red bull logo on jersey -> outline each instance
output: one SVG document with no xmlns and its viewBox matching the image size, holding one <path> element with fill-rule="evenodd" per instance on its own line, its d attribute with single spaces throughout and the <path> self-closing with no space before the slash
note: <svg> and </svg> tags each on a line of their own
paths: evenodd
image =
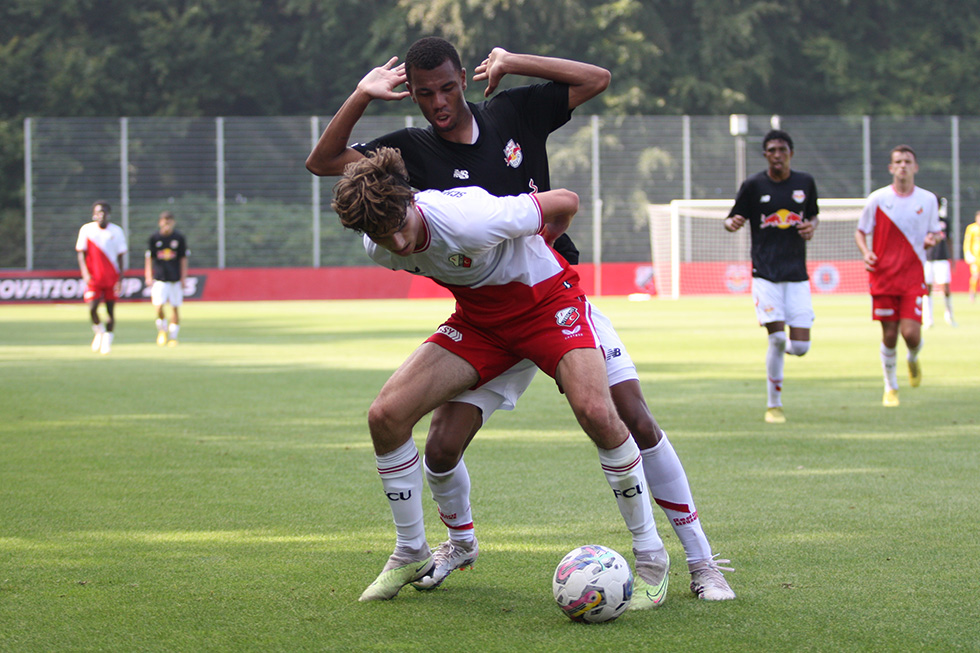
<svg viewBox="0 0 980 653">
<path fill-rule="evenodd" d="M 805 191 L 801 190 L 794 190 L 792 194 L 792 198 L 795 202 L 799 203 L 803 203 L 805 201 L 806 197 Z"/>
<path fill-rule="evenodd" d="M 523 155 L 521 146 L 512 139 L 506 143 L 504 150 L 504 159 L 506 164 L 511 167 L 516 169 L 520 166 L 523 160 Z"/>
<path fill-rule="evenodd" d="M 803 216 L 786 209 L 781 209 L 770 215 L 761 217 L 761 221 L 760 228 L 764 229 L 773 227 L 781 229 L 787 229 L 803 223 Z"/>
<path fill-rule="evenodd" d="M 448 259 L 451 264 L 456 267 L 465 268 L 470 268 L 472 264 L 472 259 L 461 254 L 453 254 Z"/>
</svg>

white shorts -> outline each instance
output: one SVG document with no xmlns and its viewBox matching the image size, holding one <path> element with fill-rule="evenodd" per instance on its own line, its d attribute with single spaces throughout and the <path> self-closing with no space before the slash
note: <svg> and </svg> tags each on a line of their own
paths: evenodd
<svg viewBox="0 0 980 653">
<path fill-rule="evenodd" d="M 175 308 L 181 306 L 183 301 L 183 289 L 180 281 L 171 282 L 154 280 L 151 289 L 151 300 L 153 306 L 161 306 L 168 303 Z"/>
<path fill-rule="evenodd" d="M 926 260 L 924 264 L 925 284 L 930 285 L 936 284 L 947 285 L 951 282 L 951 269 L 949 260 L 938 260 L 930 261 Z"/>
<path fill-rule="evenodd" d="M 776 322 L 783 322 L 791 327 L 810 328 L 814 321 L 814 316 L 809 281 L 789 282 L 772 282 L 762 278 L 752 277 L 752 296 L 755 303 L 756 314 L 760 325 Z"/>
<path fill-rule="evenodd" d="M 482 411 L 483 425 L 487 422 L 492 414 L 498 409 L 513 410 L 519 398 L 529 386 L 538 368 L 530 361 L 525 359 L 515 365 L 502 374 L 476 389 L 465 391 L 452 400 L 473 405 Z M 606 361 L 606 368 L 610 386 L 629 380 L 639 380 L 638 373 L 622 342 L 609 319 L 600 312 L 595 306 L 591 304 L 591 315 L 596 334 L 601 342 Z"/>
</svg>

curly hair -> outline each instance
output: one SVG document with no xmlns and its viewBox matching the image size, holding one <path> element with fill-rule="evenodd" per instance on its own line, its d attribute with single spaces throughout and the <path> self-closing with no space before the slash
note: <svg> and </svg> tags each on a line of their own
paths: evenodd
<svg viewBox="0 0 980 653">
<path fill-rule="evenodd" d="M 412 201 L 414 194 L 408 180 L 407 170 L 398 149 L 383 147 L 368 154 L 366 158 L 347 164 L 341 179 L 334 185 L 332 207 L 345 228 L 370 235 L 387 233 L 398 227 L 404 219 L 408 205 Z"/>
<path fill-rule="evenodd" d="M 437 37 L 425 37 L 416 41 L 408 50 L 405 61 L 407 77 L 411 80 L 412 69 L 427 70 L 432 70 L 440 66 L 447 60 L 451 61 L 456 72 L 462 70 L 461 60 L 455 47 L 444 39 Z"/>
</svg>

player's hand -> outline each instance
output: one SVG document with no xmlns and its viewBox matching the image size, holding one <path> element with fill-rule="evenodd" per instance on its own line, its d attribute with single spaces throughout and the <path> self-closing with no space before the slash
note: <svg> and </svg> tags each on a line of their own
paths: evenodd
<svg viewBox="0 0 980 653">
<path fill-rule="evenodd" d="M 473 81 L 478 81 L 487 80 L 487 87 L 484 93 L 485 97 L 489 97 L 499 84 L 500 80 L 504 77 L 506 73 L 503 68 L 503 60 L 509 53 L 504 49 L 496 46 L 490 53 L 474 70 Z"/>
<path fill-rule="evenodd" d="M 410 95 L 409 90 L 395 91 L 398 86 L 405 84 L 407 77 L 404 63 L 394 66 L 399 57 L 395 56 L 382 66 L 373 69 L 357 84 L 357 89 L 367 95 L 372 99 L 379 99 L 389 101 L 394 101 L 404 99 Z"/>
<path fill-rule="evenodd" d="M 877 261 L 877 255 L 873 251 L 869 251 L 864 257 L 865 268 L 869 272 L 874 272 Z"/>
<path fill-rule="evenodd" d="M 924 248 L 929 249 L 937 244 L 938 240 L 934 233 L 930 232 L 931 233 L 927 233 L 924 242 Z"/>
<path fill-rule="evenodd" d="M 741 228 L 746 223 L 746 217 L 739 215 L 733 215 L 735 216 L 730 216 L 724 220 L 724 226 L 727 231 L 734 232 Z"/>
<path fill-rule="evenodd" d="M 816 227 L 816 222 L 811 220 L 806 220 L 796 225 L 799 234 L 803 240 L 810 240 L 814 235 Z"/>
</svg>

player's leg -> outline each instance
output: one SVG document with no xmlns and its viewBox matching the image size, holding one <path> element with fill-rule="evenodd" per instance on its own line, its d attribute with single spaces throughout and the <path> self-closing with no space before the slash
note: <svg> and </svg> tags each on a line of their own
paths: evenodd
<svg viewBox="0 0 980 653">
<path fill-rule="evenodd" d="M 91 345 L 92 352 L 99 352 L 101 347 L 102 338 L 105 333 L 105 326 L 101 323 L 98 312 L 98 309 L 101 303 L 101 297 L 90 285 L 85 292 L 85 299 L 89 311 L 90 319 L 94 336 Z"/>
<path fill-rule="evenodd" d="M 898 395 L 897 362 L 897 345 L 899 330 L 899 320 L 880 320 L 882 331 L 882 337 L 880 349 L 880 355 L 884 380 L 884 391 L 882 403 L 887 407 L 894 407 L 899 405 Z M 875 297 L 874 302 L 877 307 L 879 298 Z"/>
<path fill-rule="evenodd" d="M 934 261 L 925 261 L 924 266 L 925 289 L 922 299 L 922 324 L 923 328 L 928 329 L 933 326 L 933 318 L 932 293 L 938 262 Z"/>
<path fill-rule="evenodd" d="M 425 475 L 442 520 L 447 527 L 448 539 L 434 549 L 433 558 L 435 565 L 432 575 L 414 586 L 421 589 L 432 589 L 442 583 L 449 574 L 456 569 L 471 567 L 478 555 L 478 545 L 473 522 L 470 500 L 470 479 L 462 457 L 466 448 L 478 431 L 497 409 L 513 410 L 517 400 L 529 386 L 537 370 L 533 362 L 525 359 L 476 389 L 464 391 L 452 400 L 434 411 L 426 441 L 424 463 Z"/>
<path fill-rule="evenodd" d="M 156 317 L 155 324 L 157 331 L 156 342 L 158 346 L 166 345 L 168 325 L 165 317 L 166 289 L 166 284 L 162 281 L 158 280 L 154 280 L 151 289 L 151 302 L 156 310 Z"/>
<path fill-rule="evenodd" d="M 980 281 L 980 263 L 970 263 L 969 293 L 971 302 L 975 302 L 977 291 L 978 281 Z"/>
<path fill-rule="evenodd" d="M 639 448 L 618 416 L 609 391 L 603 356 L 599 349 L 584 348 L 570 350 L 561 359 L 555 372 L 555 379 L 563 389 L 577 419 L 582 427 L 597 446 L 601 466 L 615 497 L 621 514 L 632 535 L 638 580 L 630 609 L 645 609 L 661 605 L 665 599 L 668 579 L 669 559 L 655 526 L 650 500 L 646 495 L 649 491 L 643 473 Z"/>
<path fill-rule="evenodd" d="M 427 413 L 465 389 L 477 383 L 479 376 L 474 366 L 458 355 L 430 342 L 425 342 L 405 361 L 385 384 L 369 410 L 368 419 L 378 470 L 396 528 L 396 547 L 382 572 L 360 597 L 361 601 L 393 598 L 403 586 L 430 573 L 433 567 L 431 555 L 425 536 L 422 506 L 423 475 L 420 457 L 411 436 L 413 426 Z"/>
<path fill-rule="evenodd" d="M 179 311 L 183 301 L 183 289 L 180 282 L 173 282 L 169 284 L 168 301 L 171 306 L 171 320 L 168 329 L 169 344 L 176 345 L 178 341 L 180 330 L 180 318 Z"/>
<path fill-rule="evenodd" d="M 759 324 L 766 328 L 768 343 L 765 360 L 766 370 L 767 409 L 764 416 L 765 421 L 771 423 L 784 423 L 785 419 L 782 409 L 781 397 L 784 369 L 784 355 L 787 343 L 787 337 L 785 331 L 785 320 L 783 291 L 780 285 L 766 280 L 753 277 L 752 282 L 752 295 Z"/>
<path fill-rule="evenodd" d="M 923 345 L 921 333 L 921 308 L 920 297 L 914 296 L 903 296 L 898 329 L 907 347 L 907 363 L 911 387 L 918 387 L 922 380 L 922 370 L 918 357 Z"/>
<path fill-rule="evenodd" d="M 935 284 L 939 289 L 942 294 L 944 302 L 944 320 L 950 327 L 957 327 L 953 312 L 951 285 L 952 275 L 951 265 L 949 260 L 945 260 L 936 262 L 935 280 Z"/>
<path fill-rule="evenodd" d="M 114 330 L 115 318 L 114 319 L 115 297 L 113 293 L 111 300 L 107 292 L 105 303 L 107 315 L 105 323 L 105 332 L 102 337 L 99 351 L 102 355 L 110 353 L 114 337 Z"/>
<path fill-rule="evenodd" d="M 803 356 L 810 350 L 810 331 L 815 319 L 809 282 L 803 281 L 801 282 L 789 282 L 784 284 L 785 294 L 785 309 L 786 323 L 789 327 L 789 340 L 785 353 L 794 356 Z"/>
</svg>

